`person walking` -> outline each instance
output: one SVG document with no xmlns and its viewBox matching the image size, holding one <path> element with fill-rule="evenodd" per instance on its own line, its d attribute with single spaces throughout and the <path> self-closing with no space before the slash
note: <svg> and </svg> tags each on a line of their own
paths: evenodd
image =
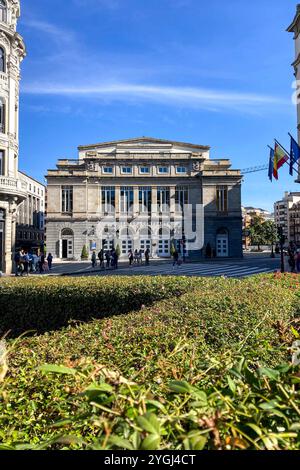
<svg viewBox="0 0 300 470">
<path fill-rule="evenodd" d="M 22 272 L 21 265 L 21 251 L 19 251 L 15 254 L 15 258 L 14 259 L 16 267 L 15 268 L 16 273 L 15 273 L 17 278 L 18 277 L 20 276 Z"/>
<path fill-rule="evenodd" d="M 93 251 L 91 261 L 92 259 L 92 268 L 94 269 L 96 267 L 97 263 L 96 253 L 97 252 Z"/>
<path fill-rule="evenodd" d="M 143 260 L 143 251 L 140 249 L 138 253 L 138 263 L 141 264 L 142 264 Z"/>
<path fill-rule="evenodd" d="M 138 264 L 139 262 L 139 254 L 137 248 L 134 253 L 134 264 Z"/>
<path fill-rule="evenodd" d="M 29 252 L 25 252 L 22 258 L 23 258 L 23 263 L 24 269 L 22 275 L 25 274 L 23 275 L 29 276 L 29 271 L 30 259 L 28 253 Z"/>
<path fill-rule="evenodd" d="M 150 251 L 148 247 L 145 252 L 145 262 L 146 266 L 149 266 L 150 262 Z"/>
<path fill-rule="evenodd" d="M 174 269 L 175 265 L 178 265 L 179 258 L 179 254 L 177 250 L 175 250 L 173 256 L 173 267 Z"/>
<path fill-rule="evenodd" d="M 48 263 L 48 267 L 51 272 L 53 260 L 53 257 L 51 253 L 49 253 L 47 259 Z"/>
<path fill-rule="evenodd" d="M 206 258 L 211 258 L 212 256 L 212 249 L 210 243 L 207 243 L 206 248 Z"/>
<path fill-rule="evenodd" d="M 98 254 L 98 257 L 100 265 L 100 268 L 103 269 L 104 267 L 104 252 L 102 248 Z"/>
<path fill-rule="evenodd" d="M 109 269 L 110 268 L 111 256 L 109 250 L 107 250 L 105 255 L 106 263 L 106 269 Z"/>
<path fill-rule="evenodd" d="M 113 261 L 114 269 L 118 269 L 118 264 L 119 258 L 118 254 L 116 250 L 114 250 L 113 253 Z"/>
<path fill-rule="evenodd" d="M 134 260 L 134 256 L 132 250 L 129 250 L 128 256 L 129 260 L 129 262 L 130 268 L 133 264 Z"/>
<path fill-rule="evenodd" d="M 39 269 L 41 275 L 44 271 L 45 257 L 44 253 L 41 253 L 39 261 Z"/>
</svg>

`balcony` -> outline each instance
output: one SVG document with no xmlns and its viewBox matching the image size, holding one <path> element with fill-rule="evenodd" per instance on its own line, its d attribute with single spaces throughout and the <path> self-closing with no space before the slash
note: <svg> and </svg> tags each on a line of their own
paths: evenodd
<svg viewBox="0 0 300 470">
<path fill-rule="evenodd" d="M 15 178 L 8 177 L 4 176 L 0 176 L 0 198 L 3 198 L 3 194 L 6 198 L 12 198 L 16 197 L 18 199 L 18 203 L 27 198 L 27 184 L 24 182 Z"/>
</svg>

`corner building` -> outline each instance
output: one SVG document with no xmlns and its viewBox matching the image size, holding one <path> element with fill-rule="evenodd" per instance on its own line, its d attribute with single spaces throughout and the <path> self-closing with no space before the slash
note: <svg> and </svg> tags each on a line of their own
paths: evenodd
<svg viewBox="0 0 300 470">
<path fill-rule="evenodd" d="M 214 160 L 209 159 L 210 147 L 186 143 L 143 137 L 134 139 L 107 142 L 79 147 L 79 158 L 75 160 L 58 160 L 56 169 L 48 170 L 47 176 L 46 249 L 57 259 L 80 260 L 83 246 L 90 252 L 120 247 L 121 257 L 126 258 L 130 249 L 145 251 L 148 247 L 153 258 L 169 258 L 174 245 L 187 259 L 196 260 L 205 256 L 205 247 L 209 243 L 215 257 L 242 257 L 241 171 L 231 169 L 231 163 L 228 159 Z M 186 226 L 185 211 L 190 213 L 192 237 Z M 138 232 L 133 228 L 135 220 L 142 220 Z M 124 219 L 130 222 L 130 228 L 122 228 Z M 118 225 L 117 230 L 111 229 L 110 220 Z"/>
<path fill-rule="evenodd" d="M 12 273 L 14 252 L 16 241 L 17 208 L 27 197 L 27 184 L 19 178 L 18 167 L 19 141 L 19 96 L 20 64 L 26 54 L 23 39 L 16 31 L 18 19 L 20 15 L 20 0 L 0 0 L 0 271 L 8 274 Z"/>
</svg>

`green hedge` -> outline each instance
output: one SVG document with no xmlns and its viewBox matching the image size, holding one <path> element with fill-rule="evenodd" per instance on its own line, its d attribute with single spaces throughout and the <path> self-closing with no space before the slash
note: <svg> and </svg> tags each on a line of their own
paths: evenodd
<svg viewBox="0 0 300 470">
<path fill-rule="evenodd" d="M 60 328 L 68 324 L 69 320 L 85 321 L 128 312 L 139 309 L 143 305 L 150 305 L 155 301 L 174 296 L 180 295 L 196 284 L 196 280 L 185 278 L 117 277 L 55 278 L 38 278 L 1 280 L 0 289 L 0 336 L 10 331 L 13 336 L 32 330 L 39 333 Z"/>
</svg>

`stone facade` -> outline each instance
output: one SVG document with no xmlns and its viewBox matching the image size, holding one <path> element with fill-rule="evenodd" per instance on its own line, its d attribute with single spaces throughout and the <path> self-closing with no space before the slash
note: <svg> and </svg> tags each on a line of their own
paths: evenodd
<svg viewBox="0 0 300 470">
<path fill-rule="evenodd" d="M 79 147 L 79 160 L 59 160 L 55 170 L 48 170 L 47 179 L 46 243 L 48 252 L 58 259 L 80 259 L 83 247 L 87 247 L 90 255 L 93 250 L 108 249 L 119 246 L 122 257 L 127 257 L 129 249 L 145 251 L 148 247 L 153 258 L 169 257 L 174 246 L 192 260 L 204 256 L 204 247 L 209 243 L 216 256 L 242 257 L 241 174 L 239 170 L 232 170 L 230 160 L 209 160 L 210 147 L 144 137 Z M 188 229 L 187 214 L 190 210 L 192 228 Z M 112 227 L 110 220 L 115 221 L 118 227 Z M 122 224 L 129 221 L 129 230 Z"/>
<path fill-rule="evenodd" d="M 18 206 L 17 218 L 16 250 L 24 249 L 33 252 L 39 252 L 43 250 L 44 244 L 44 218 L 45 208 L 46 186 L 22 172 L 19 172 L 19 178 L 26 186 L 27 198 Z"/>
<path fill-rule="evenodd" d="M 20 15 L 20 0 L 0 0 L 0 271 L 8 273 L 12 271 L 13 254 L 15 245 L 17 214 L 18 205 L 26 198 L 26 184 L 19 179 L 18 170 L 19 135 L 19 96 L 20 64 L 26 54 L 23 39 L 16 31 L 17 21 Z"/>
<path fill-rule="evenodd" d="M 286 31 L 294 33 L 295 51 L 295 59 L 291 66 L 294 68 L 294 74 L 296 82 L 295 101 L 297 101 L 297 118 L 298 140 L 300 144 L 300 103 L 299 99 L 300 83 L 300 4 L 298 4 L 296 10 L 296 14 L 291 24 Z"/>
<path fill-rule="evenodd" d="M 283 234 L 286 240 L 287 245 L 289 241 L 293 241 L 293 234 L 290 232 L 294 232 L 295 224 L 295 219 L 291 217 L 291 211 L 294 205 L 300 202 L 300 192 L 285 192 L 283 199 L 279 201 L 275 202 L 274 206 L 275 222 L 278 228 L 281 227 L 283 230 Z M 292 231 L 291 229 L 291 223 L 292 224 Z"/>
</svg>

